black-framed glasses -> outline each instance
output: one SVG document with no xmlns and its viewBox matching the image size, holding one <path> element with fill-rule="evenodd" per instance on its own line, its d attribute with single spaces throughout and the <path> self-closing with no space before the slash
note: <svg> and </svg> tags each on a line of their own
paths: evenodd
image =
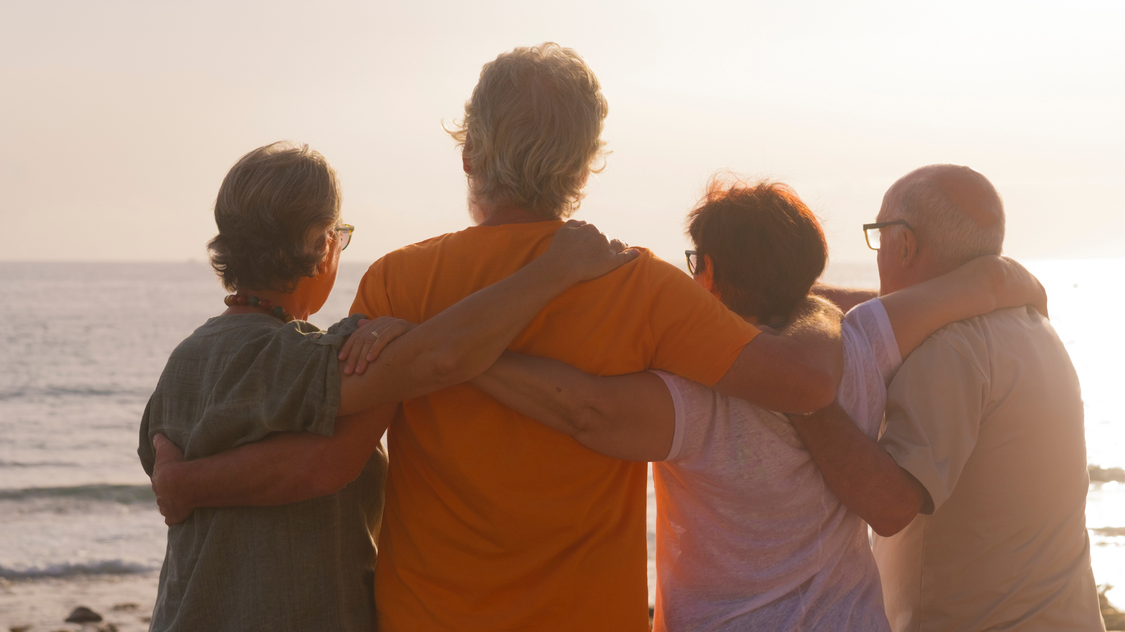
<svg viewBox="0 0 1125 632">
<path fill-rule="evenodd" d="M 903 225 L 908 229 L 913 230 L 910 224 L 905 220 L 892 220 L 890 221 L 864 224 L 863 227 L 866 241 L 869 248 L 876 251 L 880 249 L 881 241 L 881 229 L 896 225 Z"/>
<path fill-rule="evenodd" d="M 700 256 L 696 250 L 685 250 L 688 272 L 693 275 L 702 274 L 706 269 L 704 259 Z"/>
<path fill-rule="evenodd" d="M 355 226 L 348 224 L 344 224 L 335 228 L 338 234 L 338 238 L 341 244 L 341 251 L 345 250 L 350 243 L 352 235 L 355 230 Z"/>
</svg>

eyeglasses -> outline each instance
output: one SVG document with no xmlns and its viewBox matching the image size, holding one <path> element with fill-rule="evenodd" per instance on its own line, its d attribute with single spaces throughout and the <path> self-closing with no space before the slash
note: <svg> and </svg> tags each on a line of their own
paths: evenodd
<svg viewBox="0 0 1125 632">
<path fill-rule="evenodd" d="M 338 238 L 341 244 L 340 251 L 345 250 L 350 243 L 352 235 L 355 229 L 354 225 L 344 224 L 335 228 L 338 234 Z"/>
<path fill-rule="evenodd" d="M 700 256 L 696 250 L 685 250 L 688 272 L 693 275 L 700 274 L 706 271 L 705 260 Z"/>
<path fill-rule="evenodd" d="M 863 224 L 863 228 L 866 241 L 869 248 L 876 251 L 880 249 L 881 241 L 881 229 L 896 225 L 903 225 L 908 229 L 913 230 L 909 223 L 905 220 L 892 220 L 892 221 Z"/>
</svg>

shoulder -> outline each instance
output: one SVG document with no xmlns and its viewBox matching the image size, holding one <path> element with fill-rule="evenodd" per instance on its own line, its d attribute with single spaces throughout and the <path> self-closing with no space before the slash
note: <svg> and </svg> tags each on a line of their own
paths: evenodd
<svg viewBox="0 0 1125 632">
<path fill-rule="evenodd" d="M 1029 307 L 1017 307 L 1004 309 L 949 324 L 932 334 L 914 354 L 921 352 L 932 352 L 936 349 L 944 347 L 952 348 L 965 355 L 972 356 L 987 355 L 997 344 L 1008 345 L 1022 341 L 1032 343 L 1037 333 L 1049 329 L 1046 319 Z"/>
<path fill-rule="evenodd" d="M 463 240 L 465 231 L 443 234 L 425 240 L 404 246 L 387 253 L 369 266 L 368 274 L 390 265 L 395 265 L 420 259 L 432 258 L 451 244 L 455 244 Z"/>
<path fill-rule="evenodd" d="M 949 324 L 935 332 L 906 359 L 900 372 L 904 376 L 936 373 L 945 370 L 974 370 L 987 380 L 991 373 L 992 358 L 1002 349 L 1007 353 L 1014 352 L 1019 353 L 1020 348 L 1036 344 L 1046 332 L 1044 328 L 1045 319 L 1032 309 L 1021 307 L 1000 310 Z M 1057 340 L 1052 329 L 1049 335 Z"/>
<path fill-rule="evenodd" d="M 262 314 L 239 314 L 213 317 L 199 327 L 179 344 L 170 356 L 169 363 L 178 358 L 202 351 L 210 353 L 216 350 L 228 352 L 241 344 L 258 345 L 266 345 L 283 327 L 282 323 L 273 317 Z M 311 327 L 307 322 L 302 324 Z"/>
</svg>

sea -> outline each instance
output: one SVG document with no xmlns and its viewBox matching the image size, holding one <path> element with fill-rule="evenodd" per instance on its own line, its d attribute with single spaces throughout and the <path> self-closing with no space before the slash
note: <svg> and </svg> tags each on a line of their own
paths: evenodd
<svg viewBox="0 0 1125 632">
<path fill-rule="evenodd" d="M 122 632 L 147 629 L 166 541 L 166 530 L 136 453 L 140 416 L 171 350 L 196 327 L 222 310 L 223 291 L 206 263 L 36 263 L 0 262 L 0 321 L 4 329 L 0 344 L 0 630 L 31 624 L 36 629 L 79 629 L 62 621 L 79 604 L 95 610 Z M 1113 585 L 1106 593 L 1111 602 L 1125 608 L 1125 471 L 1125 437 L 1124 411 L 1117 401 L 1125 381 L 1125 341 L 1115 324 L 1125 310 L 1125 299 L 1117 287 L 1125 269 L 1125 259 L 1025 261 L 1048 289 L 1051 321 L 1066 345 L 1081 380 L 1085 405 L 1088 460 L 1095 475 L 1087 499 L 1087 524 L 1091 537 L 1093 567 L 1097 583 Z M 324 327 L 346 315 L 365 265 L 344 263 L 329 304 L 310 320 Z M 872 262 L 831 264 L 824 281 L 856 287 L 877 287 L 877 273 Z M 649 481 L 650 597 L 654 586 L 655 498 Z"/>
</svg>

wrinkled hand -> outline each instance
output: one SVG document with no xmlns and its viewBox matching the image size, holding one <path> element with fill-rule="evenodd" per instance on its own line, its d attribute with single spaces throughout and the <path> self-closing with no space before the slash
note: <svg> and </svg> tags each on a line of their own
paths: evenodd
<svg viewBox="0 0 1125 632">
<path fill-rule="evenodd" d="M 970 261 L 968 265 L 979 265 L 983 271 L 992 284 L 992 291 L 996 301 L 995 309 L 998 309 L 1030 305 L 1045 317 L 1049 317 L 1047 305 L 1048 301 L 1045 289 L 1036 277 L 1015 260 L 1005 256 L 995 255 L 986 255 Z"/>
<path fill-rule="evenodd" d="M 173 493 L 173 486 L 169 484 L 169 479 L 173 469 L 180 463 L 184 461 L 183 453 L 174 443 L 161 434 L 156 434 L 153 439 L 153 445 L 155 453 L 155 460 L 152 477 L 152 488 L 156 496 L 160 512 L 165 519 L 165 523 L 170 526 L 183 522 L 191 515 L 193 509 L 178 503 Z"/>
<path fill-rule="evenodd" d="M 359 327 L 342 346 L 337 360 L 346 361 L 343 369 L 344 375 L 363 374 L 369 364 L 375 361 L 379 354 L 389 343 L 413 329 L 416 325 L 403 320 L 387 316 L 382 316 L 371 320 L 359 320 Z"/>
<path fill-rule="evenodd" d="M 1009 274 L 1015 276 L 1017 284 L 1021 287 L 1025 293 L 1023 305 L 1030 305 L 1044 317 L 1049 319 L 1047 293 L 1039 280 L 1017 261 L 1008 257 L 1004 256 L 1002 258 L 1007 265 Z"/>
<path fill-rule="evenodd" d="M 569 220 L 556 232 L 548 249 L 544 256 L 564 267 L 580 281 L 590 280 L 601 276 L 631 261 L 639 256 L 639 250 L 629 248 L 627 244 L 617 239 L 610 240 L 593 225 L 579 220 Z"/>
</svg>

